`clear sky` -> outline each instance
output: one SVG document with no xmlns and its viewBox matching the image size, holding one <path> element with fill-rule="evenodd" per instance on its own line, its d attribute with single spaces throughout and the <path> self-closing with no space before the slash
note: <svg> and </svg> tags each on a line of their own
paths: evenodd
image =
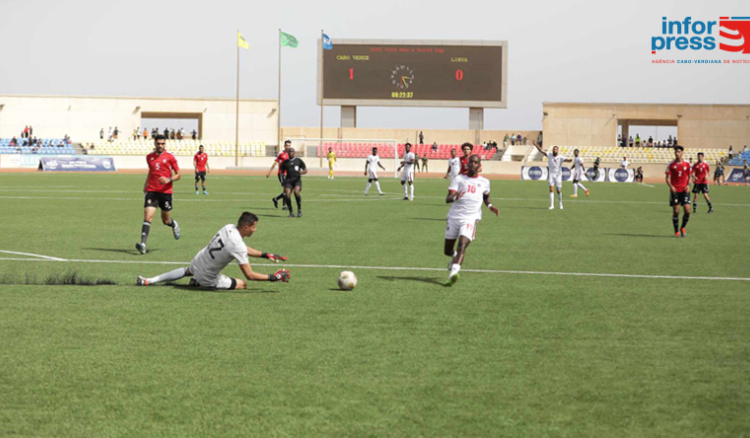
<svg viewBox="0 0 750 438">
<path fill-rule="evenodd" d="M 63 2 L 43 0 L 0 0 L 0 94 L 196 97 L 235 97 L 236 53 L 236 30 L 240 29 L 252 47 L 242 53 L 241 98 L 276 99 L 277 87 L 277 28 L 297 36 L 300 42 L 298 49 L 284 48 L 283 64 L 282 126 L 319 126 L 319 108 L 316 104 L 316 41 L 322 27 L 331 38 L 349 38 L 509 40 L 509 109 L 485 111 L 485 129 L 541 129 L 543 101 L 691 103 L 750 103 L 750 65 L 652 65 L 651 37 L 660 34 L 661 18 L 715 20 L 720 16 L 750 16 L 750 4 L 745 1 L 686 1 L 636 0 L 627 2 L 595 1 L 458 1 L 382 0 L 375 2 L 342 1 L 250 1 L 72 0 Z M 468 124 L 468 109 L 361 108 L 358 113 L 358 126 L 427 129 L 466 129 Z M 325 111 L 326 126 L 339 126 L 339 108 L 331 107 Z M 723 53 L 716 50 L 683 56 L 703 59 L 720 58 Z"/>
</svg>

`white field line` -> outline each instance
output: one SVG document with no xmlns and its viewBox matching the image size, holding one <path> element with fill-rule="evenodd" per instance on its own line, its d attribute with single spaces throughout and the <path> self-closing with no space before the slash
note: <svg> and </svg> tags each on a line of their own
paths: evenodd
<svg viewBox="0 0 750 438">
<path fill-rule="evenodd" d="M 471 269 L 462 269 L 463 272 L 494 274 L 527 275 L 540 275 L 586 277 L 623 278 L 656 279 L 670 279 L 716 281 L 750 281 L 750 278 L 740 277 L 712 277 L 633 274 L 599 273 L 571 272 L 539 271 Z M 343 265 L 292 264 L 258 263 L 253 266 L 274 267 L 289 267 L 323 269 L 349 269 L 395 271 L 412 271 L 445 272 L 445 268 L 411 267 L 363 266 Z M 177 265 L 188 266 L 190 262 L 135 260 L 97 260 L 75 259 L 33 259 L 11 258 L 0 258 L 0 261 L 49 262 L 108 264 L 140 264 L 163 265 Z"/>
<path fill-rule="evenodd" d="M 67 261 L 64 259 L 42 255 L 30 253 L 10 251 L 4 250 L 0 250 L 0 253 L 4 253 L 14 255 L 20 255 L 39 258 L 42 259 L 52 261 Z M 19 259 L 22 260 L 30 260 L 28 259 Z"/>
<path fill-rule="evenodd" d="M 362 199 L 308 199 L 304 202 L 363 202 L 379 200 L 402 200 L 401 194 L 391 193 L 385 193 L 387 195 L 399 197 L 362 196 Z M 10 199 L 31 200 L 38 199 L 61 200 L 83 200 L 90 201 L 92 197 L 30 196 L 6 196 L 0 195 L 0 199 Z M 567 202 L 582 203 L 623 204 L 643 204 L 666 205 L 666 202 L 650 201 L 588 200 L 582 199 L 574 201 Z M 176 202 L 227 202 L 250 201 L 254 198 L 235 198 L 231 199 L 211 198 L 201 198 L 197 199 L 187 197 L 185 198 L 179 197 Z M 549 202 L 543 198 L 493 198 L 493 201 L 526 202 Z M 113 197 L 103 198 L 97 197 L 96 201 L 143 201 L 141 197 L 137 198 Z M 716 203 L 712 205 L 722 206 L 739 207 L 750 207 L 750 204 Z M 421 197 L 417 196 L 414 200 L 427 199 L 444 199 L 444 197 L 429 197 L 425 196 Z"/>
</svg>

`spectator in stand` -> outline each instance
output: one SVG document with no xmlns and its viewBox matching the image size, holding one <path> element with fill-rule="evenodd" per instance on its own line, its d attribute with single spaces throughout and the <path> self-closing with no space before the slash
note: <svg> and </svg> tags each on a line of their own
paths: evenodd
<svg viewBox="0 0 750 438">
<path fill-rule="evenodd" d="M 60 141 L 58 145 L 56 146 L 59 148 L 65 147 L 64 146 L 64 145 L 63 141 Z"/>
<path fill-rule="evenodd" d="M 29 137 L 33 135 L 33 126 L 29 125 L 28 135 Z"/>
<path fill-rule="evenodd" d="M 633 147 L 634 141 L 632 136 L 629 136 L 628 141 L 628 145 L 629 147 Z"/>
<path fill-rule="evenodd" d="M 420 145 L 424 144 L 424 136 L 422 131 L 420 131 L 419 136 L 419 143 Z"/>
<path fill-rule="evenodd" d="M 149 132 L 148 129 L 144 128 L 143 131 L 143 139 L 146 140 L 148 139 Z"/>
<path fill-rule="evenodd" d="M 516 143 L 519 145 L 523 144 L 522 143 L 522 135 L 519 133 L 517 136 Z"/>
<path fill-rule="evenodd" d="M 649 136 L 647 143 L 648 146 L 651 147 L 653 146 L 653 137 L 651 136 Z"/>
<path fill-rule="evenodd" d="M 528 139 L 525 135 L 523 138 L 523 145 L 527 145 L 527 141 Z"/>
<path fill-rule="evenodd" d="M 133 136 L 133 141 L 137 141 L 139 136 L 140 136 L 140 129 L 136 127 L 137 128 L 134 128 L 132 136 Z"/>
<path fill-rule="evenodd" d="M 437 152 L 438 150 L 438 144 L 435 142 L 433 142 L 432 146 L 432 150 L 433 152 Z"/>
<path fill-rule="evenodd" d="M 108 128 L 107 136 L 107 140 L 110 142 L 114 141 L 113 140 L 113 131 L 111 127 Z"/>
<path fill-rule="evenodd" d="M 119 134 L 119 130 L 117 126 L 116 126 L 113 132 L 113 137 L 116 141 L 118 138 Z"/>
<path fill-rule="evenodd" d="M 728 151 L 728 159 L 731 161 L 734 157 L 734 152 L 733 147 L 734 146 L 730 145 Z"/>
<path fill-rule="evenodd" d="M 175 140 L 176 138 L 176 131 L 172 128 L 170 132 L 170 138 L 171 140 Z"/>
<path fill-rule="evenodd" d="M 511 133 L 510 138 L 511 146 L 515 145 L 515 134 L 513 133 Z"/>
<path fill-rule="evenodd" d="M 101 128 L 99 132 L 100 141 L 104 139 L 104 135 L 105 133 L 103 128 Z"/>
<path fill-rule="evenodd" d="M 507 148 L 508 146 L 509 138 L 509 134 L 508 136 L 507 132 L 503 140 L 504 148 Z"/>
<path fill-rule="evenodd" d="M 193 129 L 191 132 L 191 134 L 192 140 L 196 140 L 197 138 L 197 130 Z"/>
<path fill-rule="evenodd" d="M 71 140 L 68 134 L 65 134 L 64 138 L 63 139 L 64 143 L 68 145 L 71 144 Z"/>
<path fill-rule="evenodd" d="M 543 135 L 542 131 L 540 131 L 537 137 L 537 143 L 540 147 L 543 146 Z"/>
<path fill-rule="evenodd" d="M 165 128 L 164 131 L 164 135 L 166 139 L 169 139 L 170 131 L 168 128 Z"/>
<path fill-rule="evenodd" d="M 621 134 L 618 134 L 617 140 L 617 144 L 620 148 L 621 147 L 623 146 L 622 142 L 622 138 Z"/>
<path fill-rule="evenodd" d="M 14 136 L 11 140 L 10 145 L 11 147 L 16 146 L 17 146 L 18 142 L 16 137 Z"/>
<path fill-rule="evenodd" d="M 426 154 L 424 155 L 423 155 L 421 159 L 422 161 L 422 172 L 428 172 L 428 158 Z"/>
<path fill-rule="evenodd" d="M 22 133 L 22 138 L 28 138 L 29 136 L 29 127 L 27 126 L 26 125 Z"/>
<path fill-rule="evenodd" d="M 640 148 L 641 144 L 641 139 L 639 134 L 637 134 L 635 140 L 635 144 L 636 148 Z"/>
<path fill-rule="evenodd" d="M 675 136 L 673 139 L 675 145 L 678 145 L 678 138 Z"/>
<path fill-rule="evenodd" d="M 624 155 L 622 162 L 621 160 L 620 166 L 621 168 L 627 170 L 630 163 L 627 161 L 627 157 L 625 156 Z"/>
<path fill-rule="evenodd" d="M 744 154 L 748 152 L 748 148 L 747 145 L 744 145 L 744 147 L 742 151 L 741 150 L 741 154 Z"/>
</svg>

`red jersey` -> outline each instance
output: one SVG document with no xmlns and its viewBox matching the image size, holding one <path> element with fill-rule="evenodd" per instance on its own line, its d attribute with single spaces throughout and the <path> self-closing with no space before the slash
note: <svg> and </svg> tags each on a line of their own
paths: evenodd
<svg viewBox="0 0 750 438">
<path fill-rule="evenodd" d="M 148 192 L 168 193 L 169 194 L 173 193 L 172 186 L 172 182 L 165 184 L 161 184 L 158 179 L 162 177 L 170 178 L 172 175 L 172 171 L 179 172 L 179 168 L 175 157 L 171 153 L 164 151 L 161 155 L 154 152 L 147 155 L 147 162 L 149 169 L 148 180 L 146 190 Z"/>
<path fill-rule="evenodd" d="M 194 157 L 194 162 L 195 168 L 197 172 L 205 172 L 206 170 L 206 165 L 208 158 L 206 152 L 202 153 L 198 152 Z"/>
<path fill-rule="evenodd" d="M 695 176 L 695 184 L 707 184 L 707 177 L 710 171 L 710 167 L 707 162 L 703 161 L 697 163 L 693 168 L 693 173 Z"/>
<path fill-rule="evenodd" d="M 280 152 L 275 160 L 279 167 L 278 174 L 282 174 L 282 170 L 281 166 L 285 161 L 289 159 L 289 156 L 285 150 Z"/>
<path fill-rule="evenodd" d="M 679 162 L 674 161 L 668 165 L 665 174 L 669 175 L 671 184 L 677 192 L 682 192 L 686 190 L 689 182 L 689 176 L 691 172 L 691 165 L 686 161 Z"/>
<path fill-rule="evenodd" d="M 465 175 L 467 175 L 468 169 L 469 157 L 462 156 L 461 158 L 460 156 L 460 163 L 461 165 L 460 170 L 460 174 Z"/>
</svg>

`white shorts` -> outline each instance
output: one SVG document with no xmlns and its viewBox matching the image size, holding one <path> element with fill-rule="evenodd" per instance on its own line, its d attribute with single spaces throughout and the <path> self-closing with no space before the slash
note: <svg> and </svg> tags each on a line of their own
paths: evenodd
<svg viewBox="0 0 750 438">
<path fill-rule="evenodd" d="M 407 170 L 403 170 L 401 176 L 401 181 L 404 182 L 413 182 L 414 180 L 414 173 L 413 169 L 408 171 Z"/>
<path fill-rule="evenodd" d="M 456 240 L 459 236 L 463 236 L 467 238 L 471 241 L 473 241 L 475 237 L 476 227 L 479 221 L 478 219 L 464 220 L 448 218 L 447 221 L 447 225 L 445 235 L 445 240 Z"/>
<path fill-rule="evenodd" d="M 218 289 L 233 289 L 236 285 L 236 280 L 225 275 L 220 273 L 216 277 L 210 278 L 201 274 L 200 272 L 195 272 L 191 265 L 191 272 L 198 283 L 201 287 L 204 287 Z"/>
<path fill-rule="evenodd" d="M 368 169 L 368 178 L 370 179 L 377 180 L 378 178 L 377 172 L 370 169 Z"/>
<path fill-rule="evenodd" d="M 582 181 L 583 171 L 579 170 L 576 170 L 575 172 L 574 170 L 573 180 L 576 181 Z"/>
<path fill-rule="evenodd" d="M 562 175 L 558 175 L 556 176 L 550 175 L 548 178 L 549 186 L 562 187 Z"/>
</svg>

